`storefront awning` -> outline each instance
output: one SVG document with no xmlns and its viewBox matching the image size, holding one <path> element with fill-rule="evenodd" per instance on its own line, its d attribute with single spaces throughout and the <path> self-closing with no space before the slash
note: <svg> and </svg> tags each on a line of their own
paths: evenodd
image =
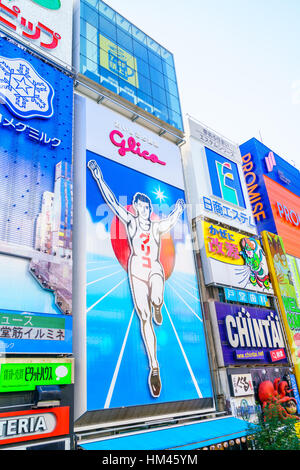
<svg viewBox="0 0 300 470">
<path fill-rule="evenodd" d="M 241 437 L 249 434 L 248 425 L 246 421 L 232 417 L 221 418 L 203 421 L 191 424 L 187 424 L 149 431 L 145 431 L 127 435 L 108 438 L 93 442 L 78 444 L 85 450 L 165 450 L 169 449 L 190 450 L 199 448 Z"/>
</svg>

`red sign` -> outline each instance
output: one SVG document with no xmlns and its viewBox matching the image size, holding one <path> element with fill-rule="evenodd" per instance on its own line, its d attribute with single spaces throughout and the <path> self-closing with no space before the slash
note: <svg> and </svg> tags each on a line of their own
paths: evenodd
<svg viewBox="0 0 300 470">
<path fill-rule="evenodd" d="M 279 360 L 285 359 L 286 355 L 284 349 L 280 349 L 276 350 L 270 351 L 270 354 L 272 362 L 281 361 Z"/>
<path fill-rule="evenodd" d="M 160 161 L 156 154 L 151 154 L 146 150 L 142 151 L 140 147 L 141 143 L 136 141 L 134 137 L 129 137 L 126 142 L 123 134 L 117 130 L 113 130 L 110 134 L 110 139 L 113 145 L 119 148 L 118 152 L 120 156 L 126 156 L 127 152 L 132 153 L 152 162 L 153 163 L 157 163 L 161 165 L 166 165 L 166 162 Z M 116 141 L 116 136 L 118 138 Z"/>
<path fill-rule="evenodd" d="M 0 413 L 0 445 L 52 437 L 65 435 L 69 434 L 69 407 L 60 407 L 56 408 L 53 408 L 29 410 L 18 412 Z"/>
<path fill-rule="evenodd" d="M 22 35 L 27 39 L 35 40 L 39 40 L 39 45 L 44 48 L 49 49 L 55 49 L 58 45 L 61 36 L 39 21 L 35 25 L 29 20 L 23 17 L 20 8 L 16 6 L 10 8 L 2 3 L 2 1 L 0 0 L 0 22 L 14 31 L 17 31 L 17 26 L 21 26 L 26 31 L 22 31 Z M 44 33 L 49 39 L 51 41 L 46 43 L 41 40 L 41 33 Z"/>
</svg>

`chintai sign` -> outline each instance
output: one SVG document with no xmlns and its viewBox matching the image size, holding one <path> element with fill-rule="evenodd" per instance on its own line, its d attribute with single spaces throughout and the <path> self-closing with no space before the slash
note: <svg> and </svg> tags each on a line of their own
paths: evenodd
<svg viewBox="0 0 300 470">
<path fill-rule="evenodd" d="M 250 363 L 264 363 L 268 364 L 279 363 L 287 363 L 287 357 L 282 329 L 279 317 L 276 311 L 259 308 L 249 307 L 242 307 L 237 305 L 226 304 L 215 302 L 215 310 L 219 334 L 219 341 L 221 345 L 223 356 L 224 365 L 232 365 Z"/>
</svg>

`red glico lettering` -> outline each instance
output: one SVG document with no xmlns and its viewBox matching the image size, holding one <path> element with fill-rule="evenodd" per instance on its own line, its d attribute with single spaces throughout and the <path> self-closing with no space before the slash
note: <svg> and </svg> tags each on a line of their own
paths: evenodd
<svg viewBox="0 0 300 470">
<path fill-rule="evenodd" d="M 166 162 L 160 161 L 156 154 L 151 154 L 147 151 L 142 151 L 140 147 L 142 145 L 135 140 L 132 136 L 125 140 L 124 136 L 121 132 L 117 130 L 113 130 L 109 136 L 112 144 L 119 148 L 118 152 L 120 156 L 126 156 L 127 153 L 130 152 L 152 162 L 153 163 L 157 163 L 161 165 L 166 165 Z M 116 141 L 116 137 L 118 138 Z"/>
</svg>

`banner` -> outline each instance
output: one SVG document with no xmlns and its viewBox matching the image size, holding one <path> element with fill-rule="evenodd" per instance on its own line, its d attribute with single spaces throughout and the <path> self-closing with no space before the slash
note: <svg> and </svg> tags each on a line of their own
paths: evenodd
<svg viewBox="0 0 300 470">
<path fill-rule="evenodd" d="M 283 241 L 279 235 L 264 231 L 262 234 L 263 242 L 267 257 L 271 277 L 275 293 L 278 299 L 286 332 L 295 369 L 295 374 L 299 388 L 300 382 L 300 309 L 298 304 L 296 290 L 292 278 Z"/>
</svg>

